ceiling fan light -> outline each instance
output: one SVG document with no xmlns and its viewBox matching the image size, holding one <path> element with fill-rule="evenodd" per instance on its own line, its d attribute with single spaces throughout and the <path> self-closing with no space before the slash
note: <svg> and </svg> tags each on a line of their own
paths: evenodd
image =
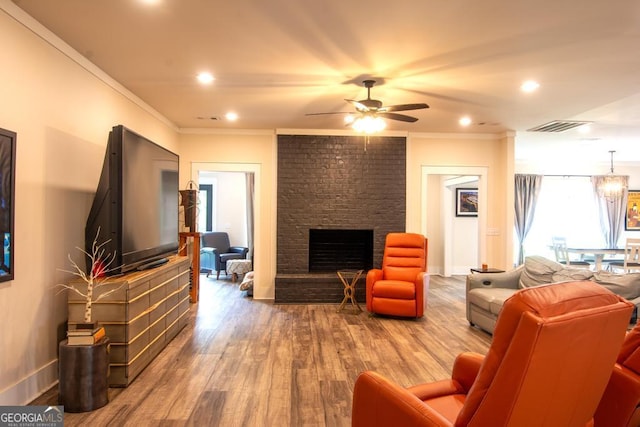
<svg viewBox="0 0 640 427">
<path fill-rule="evenodd" d="M 369 115 L 365 115 L 365 116 L 358 118 L 353 122 L 352 127 L 355 131 L 370 134 L 374 133 L 379 132 L 385 129 L 386 125 L 385 121 L 382 118 Z"/>
</svg>

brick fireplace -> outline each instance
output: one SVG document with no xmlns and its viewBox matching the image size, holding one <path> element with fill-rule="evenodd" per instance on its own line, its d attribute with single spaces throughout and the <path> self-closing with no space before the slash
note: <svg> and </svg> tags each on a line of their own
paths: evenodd
<svg viewBox="0 0 640 427">
<path fill-rule="evenodd" d="M 277 270 L 275 284 L 275 303 L 341 302 L 343 295 L 343 287 L 336 274 L 339 269 L 367 269 L 380 266 L 386 233 L 405 230 L 406 190 L 406 141 L 404 137 L 371 137 L 365 151 L 364 138 L 359 136 L 278 135 Z M 365 303 L 364 276 L 357 287 L 356 295 L 359 302 Z"/>
</svg>

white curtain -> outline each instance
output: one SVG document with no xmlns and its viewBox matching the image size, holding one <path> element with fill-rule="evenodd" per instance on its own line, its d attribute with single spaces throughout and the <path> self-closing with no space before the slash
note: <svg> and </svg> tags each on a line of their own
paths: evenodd
<svg viewBox="0 0 640 427">
<path fill-rule="evenodd" d="M 246 210 L 247 232 L 247 241 L 249 250 L 246 258 L 253 260 L 254 244 L 254 205 L 255 183 L 255 174 L 252 172 L 245 173 L 246 187 Z"/>
<path fill-rule="evenodd" d="M 540 191 L 543 175 L 533 175 L 515 174 L 515 227 L 519 245 L 518 248 L 518 265 L 523 264 L 524 260 L 524 242 L 532 224 L 537 200 Z"/>
<path fill-rule="evenodd" d="M 593 187 L 594 194 L 598 206 L 601 231 L 606 243 L 607 248 L 616 248 L 617 244 L 622 232 L 625 219 L 627 195 L 628 195 L 628 176 L 618 176 L 623 180 L 624 192 L 622 197 L 608 199 L 598 191 L 598 189 L 606 176 L 592 176 L 591 180 Z"/>
</svg>

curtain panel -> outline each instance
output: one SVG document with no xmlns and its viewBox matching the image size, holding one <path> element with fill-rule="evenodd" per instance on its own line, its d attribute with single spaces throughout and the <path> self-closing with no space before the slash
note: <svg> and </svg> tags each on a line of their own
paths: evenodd
<svg viewBox="0 0 640 427">
<path fill-rule="evenodd" d="M 594 196 L 598 205 L 601 231 L 607 248 L 617 248 L 617 243 L 622 233 L 625 217 L 627 196 L 628 194 L 628 176 L 619 176 L 623 181 L 624 191 L 622 197 L 614 198 L 607 198 L 598 191 L 606 176 L 599 175 L 590 177 L 593 186 Z"/>
<path fill-rule="evenodd" d="M 535 175 L 515 174 L 515 229 L 519 244 L 518 253 L 518 265 L 523 264 L 524 260 L 524 242 L 529 231 L 534 217 L 536 203 L 539 195 L 543 177 L 542 175 Z"/>
</svg>

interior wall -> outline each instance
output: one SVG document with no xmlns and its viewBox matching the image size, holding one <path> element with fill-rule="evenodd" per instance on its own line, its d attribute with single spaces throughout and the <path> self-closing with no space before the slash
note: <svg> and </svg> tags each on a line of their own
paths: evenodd
<svg viewBox="0 0 640 427">
<path fill-rule="evenodd" d="M 407 150 L 407 229 L 425 233 L 429 239 L 430 256 L 439 256 L 439 252 L 444 249 L 443 235 L 439 232 L 433 232 L 435 221 L 426 221 L 427 214 L 437 218 L 442 213 L 434 213 L 435 205 L 439 206 L 439 200 L 434 198 L 440 193 L 430 193 L 433 183 L 423 187 L 423 167 L 445 170 L 456 168 L 476 168 L 480 170 L 487 170 L 486 194 L 481 194 L 480 204 L 487 203 L 482 209 L 486 209 L 486 227 L 480 231 L 484 236 L 484 247 L 479 248 L 479 253 L 486 258 L 486 263 L 497 268 L 510 269 L 511 246 L 506 244 L 512 238 L 513 217 L 508 206 L 513 206 L 513 189 L 512 162 L 513 138 L 509 135 L 409 134 Z M 426 201 L 422 192 L 429 193 Z"/>
<path fill-rule="evenodd" d="M 101 170 L 108 134 L 112 126 L 122 124 L 177 153 L 178 141 L 176 130 L 152 112 L 122 94 L 127 91 L 56 39 L 44 39 L 37 35 L 37 23 L 27 17 L 28 28 L 19 21 L 21 10 L 4 1 L 0 10 L 0 50 L 3 54 L 4 64 L 0 69 L 0 91 L 3 95 L 0 105 L 0 127 L 17 132 L 16 176 L 15 181 L 15 280 L 0 284 L 0 405 L 26 404 L 57 381 L 57 356 L 58 342 L 64 339 L 67 314 L 65 293 L 59 293 L 55 285 L 69 281 L 72 277 L 60 269 L 69 269 L 68 253 L 81 263 L 83 257 L 76 248 L 84 246 L 84 227 Z"/>
<path fill-rule="evenodd" d="M 453 275 L 461 275 L 468 274 L 471 268 L 477 268 L 483 263 L 478 261 L 479 239 L 479 224 L 478 217 L 455 216 L 455 211 L 456 207 L 455 202 L 456 193 L 455 192 L 457 188 L 478 188 L 476 183 L 451 188 L 454 200 L 452 201 L 451 206 L 453 213 L 450 218 L 452 223 L 451 234 L 451 242 L 453 255 L 452 260 L 451 271 Z"/>
</svg>

